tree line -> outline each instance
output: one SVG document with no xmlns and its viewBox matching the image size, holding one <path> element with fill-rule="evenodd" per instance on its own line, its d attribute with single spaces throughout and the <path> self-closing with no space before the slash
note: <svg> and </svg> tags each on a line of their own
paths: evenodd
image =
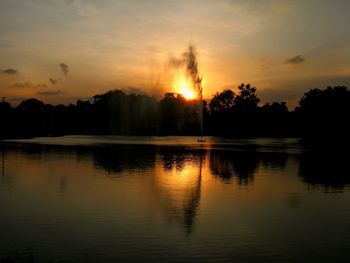
<svg viewBox="0 0 350 263">
<path fill-rule="evenodd" d="M 42 136 L 52 136 L 82 134 L 150 135 L 198 135 L 200 131 L 199 112 L 199 100 L 187 100 L 179 94 L 173 93 L 166 93 L 160 101 L 148 95 L 132 94 L 127 94 L 120 90 L 114 90 L 106 93 L 94 96 L 91 101 L 78 100 L 75 104 L 65 105 L 50 105 L 34 98 L 25 100 L 16 107 L 5 101 L 0 102 L 0 138 L 16 138 Z M 260 100 L 256 93 L 256 88 L 248 84 L 241 84 L 238 88 L 238 94 L 229 89 L 215 94 L 210 101 L 203 101 L 204 134 L 210 136 L 239 137 L 317 137 L 326 138 L 347 136 L 350 131 L 348 123 L 350 115 L 350 91 L 344 86 L 329 87 L 325 89 L 311 89 L 300 98 L 298 107 L 290 111 L 285 102 L 276 102 L 259 105 Z"/>
</svg>

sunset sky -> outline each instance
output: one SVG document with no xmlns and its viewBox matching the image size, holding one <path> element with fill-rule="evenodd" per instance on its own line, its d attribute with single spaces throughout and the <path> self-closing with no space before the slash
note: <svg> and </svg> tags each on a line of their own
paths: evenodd
<svg viewBox="0 0 350 263">
<path fill-rule="evenodd" d="M 0 0 L 0 96 L 15 104 L 26 98 L 35 97 L 50 103 L 68 103 L 114 89 L 147 93 L 161 98 L 165 92 L 177 91 L 176 83 L 181 77 L 181 70 L 172 68 L 168 63 L 171 58 L 180 56 L 193 43 L 198 53 L 199 69 L 203 78 L 204 98 L 211 98 L 214 93 L 228 88 L 235 88 L 242 82 L 255 85 L 262 102 L 287 101 L 290 106 L 295 106 L 302 94 L 311 88 L 324 88 L 330 85 L 350 85 L 350 0 L 310 0 L 304 1 L 238 0 L 84 0 Z"/>
</svg>

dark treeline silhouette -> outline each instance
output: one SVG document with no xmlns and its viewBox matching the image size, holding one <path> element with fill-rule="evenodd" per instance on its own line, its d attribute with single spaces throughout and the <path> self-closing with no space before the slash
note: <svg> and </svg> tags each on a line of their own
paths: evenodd
<svg viewBox="0 0 350 263">
<path fill-rule="evenodd" d="M 46 104 L 34 98 L 23 101 L 17 107 L 13 107 L 6 101 L 0 102 L 0 138 L 10 138 L 44 136 L 53 136 L 75 134 L 108 134 L 131 135 L 198 135 L 200 130 L 199 113 L 199 102 L 195 100 L 187 100 L 181 95 L 174 93 L 168 93 L 159 101 L 147 95 L 126 94 L 120 90 L 116 90 L 92 97 L 92 101 L 84 101 L 78 100 L 76 104 L 64 105 L 54 105 Z M 238 95 L 229 89 L 217 94 L 208 102 L 203 102 L 204 134 L 209 135 L 231 137 L 306 137 L 337 138 L 347 136 L 350 131 L 347 121 L 350 116 L 350 91 L 345 87 L 329 87 L 324 90 L 318 89 L 313 89 L 305 93 L 294 110 L 289 110 L 285 102 L 276 102 L 259 105 L 260 100 L 256 93 L 256 88 L 248 84 L 241 84 L 238 88 Z"/>
</svg>

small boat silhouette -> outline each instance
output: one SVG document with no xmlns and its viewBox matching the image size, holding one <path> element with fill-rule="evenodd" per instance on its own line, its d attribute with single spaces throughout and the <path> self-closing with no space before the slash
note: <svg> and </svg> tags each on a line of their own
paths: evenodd
<svg viewBox="0 0 350 263">
<path fill-rule="evenodd" d="M 197 142 L 207 142 L 205 141 L 207 140 L 203 139 L 202 135 L 201 137 L 197 139 Z"/>
</svg>

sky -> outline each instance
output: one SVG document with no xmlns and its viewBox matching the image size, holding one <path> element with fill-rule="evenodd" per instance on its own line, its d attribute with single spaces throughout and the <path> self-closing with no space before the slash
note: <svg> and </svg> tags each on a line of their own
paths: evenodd
<svg viewBox="0 0 350 263">
<path fill-rule="evenodd" d="M 216 93 L 228 88 L 235 90 L 240 83 L 249 83 L 257 88 L 257 93 L 262 102 L 286 101 L 290 107 L 294 107 L 302 95 L 311 88 L 324 88 L 328 86 L 343 85 L 350 87 L 350 0 L 310 0 L 306 1 L 292 0 L 98 0 L 0 0 L 0 95 L 12 104 L 17 104 L 24 99 L 34 97 L 48 103 L 70 103 L 115 89 L 149 94 L 161 98 L 165 92 L 178 92 L 176 83 L 184 77 L 182 70 L 170 66 L 170 58 L 179 57 L 192 45 L 196 48 L 199 70 L 203 80 L 203 94 L 205 99 L 209 99 Z"/>
</svg>

